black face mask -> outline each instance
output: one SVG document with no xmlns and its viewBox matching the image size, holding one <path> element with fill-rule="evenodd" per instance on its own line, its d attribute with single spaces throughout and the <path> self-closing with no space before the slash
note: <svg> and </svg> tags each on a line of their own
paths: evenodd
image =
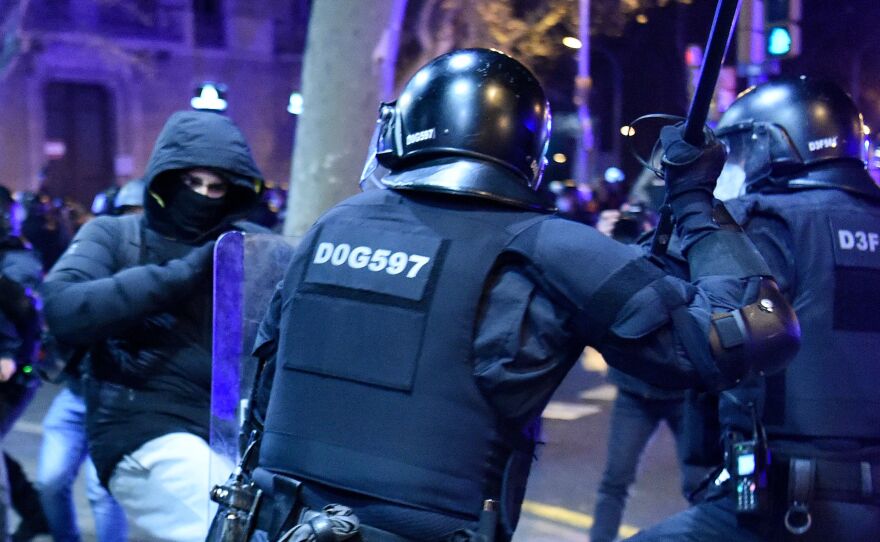
<svg viewBox="0 0 880 542">
<path fill-rule="evenodd" d="M 175 228 L 189 238 L 194 239 L 209 232 L 222 223 L 229 210 L 227 197 L 215 198 L 209 198 L 185 187 L 180 187 L 174 196 L 167 209 L 168 216 Z"/>
</svg>

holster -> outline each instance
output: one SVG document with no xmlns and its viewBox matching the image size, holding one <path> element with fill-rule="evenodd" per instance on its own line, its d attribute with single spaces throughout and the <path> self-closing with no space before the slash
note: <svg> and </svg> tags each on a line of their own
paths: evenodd
<svg viewBox="0 0 880 542">
<path fill-rule="evenodd" d="M 296 525 L 301 514 L 303 506 L 300 498 L 301 482 L 291 477 L 269 471 L 258 467 L 253 474 L 255 483 L 268 497 L 260 508 L 255 527 L 266 532 L 269 540 L 275 540 L 283 533 Z"/>
<path fill-rule="evenodd" d="M 256 516 L 261 503 L 262 491 L 255 487 L 252 481 L 244 480 L 241 476 L 234 475 L 225 484 L 214 487 L 211 493 L 211 499 L 220 504 L 210 527 L 206 542 L 248 542 L 256 525 Z"/>
<path fill-rule="evenodd" d="M 210 496 L 212 501 L 218 503 L 219 507 L 210 527 L 206 542 L 248 542 L 255 529 L 257 516 L 263 500 L 263 492 L 255 483 L 250 474 L 253 467 L 251 463 L 258 454 L 261 433 L 255 431 L 251 433 L 249 441 L 240 461 L 228 480 L 224 484 L 216 485 L 212 490 Z"/>
</svg>

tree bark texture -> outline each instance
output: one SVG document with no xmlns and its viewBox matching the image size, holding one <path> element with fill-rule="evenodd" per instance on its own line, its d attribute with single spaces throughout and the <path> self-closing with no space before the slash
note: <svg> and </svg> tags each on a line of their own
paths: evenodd
<svg viewBox="0 0 880 542">
<path fill-rule="evenodd" d="M 387 91 L 387 71 L 397 54 L 386 49 L 397 47 L 398 36 L 388 34 L 400 31 L 406 0 L 322 0 L 313 4 L 304 58 L 302 78 L 303 112 L 298 118 L 291 171 L 291 179 L 284 233 L 293 236 L 302 235 L 322 213 L 335 204 L 359 191 L 358 180 L 363 167 L 380 102 Z M 385 47 L 382 55 L 376 53 Z"/>
</svg>

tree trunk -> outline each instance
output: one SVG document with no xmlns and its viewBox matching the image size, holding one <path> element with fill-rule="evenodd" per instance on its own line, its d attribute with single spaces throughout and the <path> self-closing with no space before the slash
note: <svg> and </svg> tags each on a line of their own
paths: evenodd
<svg viewBox="0 0 880 542">
<path fill-rule="evenodd" d="M 323 0 L 313 3 L 302 72 L 304 108 L 298 120 L 291 171 L 291 182 L 284 231 L 285 235 L 302 235 L 318 217 L 332 205 L 359 191 L 358 182 L 377 116 L 379 101 L 388 98 L 388 72 L 393 70 L 406 0 Z"/>
</svg>

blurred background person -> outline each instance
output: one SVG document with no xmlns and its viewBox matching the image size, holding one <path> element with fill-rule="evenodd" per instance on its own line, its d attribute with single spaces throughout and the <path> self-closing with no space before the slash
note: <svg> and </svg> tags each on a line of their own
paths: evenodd
<svg viewBox="0 0 880 542">
<path fill-rule="evenodd" d="M 40 332 L 42 327 L 37 298 L 32 294 L 42 279 L 41 262 L 19 235 L 19 229 L 16 220 L 16 203 L 7 187 L 0 186 L 0 447 L 13 425 L 33 398 L 39 385 L 39 380 L 33 369 L 37 358 Z M 9 527 L 8 514 L 11 505 L 9 480 L 5 460 L 0 460 L 0 538 L 7 540 Z M 39 516 L 25 517 L 18 536 L 40 531 Z"/>
<path fill-rule="evenodd" d="M 594 522 L 590 530 L 590 542 L 610 542 L 617 538 L 630 488 L 635 481 L 641 455 L 659 426 L 665 422 L 675 437 L 681 475 L 681 488 L 683 496 L 689 500 L 706 474 L 706 469 L 685 464 L 681 441 L 685 391 L 660 388 L 609 366 L 607 378 L 617 389 L 609 425 L 607 458 L 594 509 Z M 623 243 L 634 243 L 656 225 L 656 217 L 643 203 L 625 203 L 618 209 L 609 209 L 601 212 L 596 226 L 599 231 Z"/>
<path fill-rule="evenodd" d="M 64 220 L 56 201 L 47 194 L 40 192 L 26 192 L 21 195 L 25 216 L 21 231 L 23 236 L 33 247 L 42 262 L 44 271 L 48 271 L 68 246 L 73 234 L 72 230 Z"/>
<path fill-rule="evenodd" d="M 81 380 L 85 353 L 82 349 L 56 349 L 46 354 L 74 359 L 52 360 L 65 367 L 55 380 L 62 385 L 62 389 L 54 398 L 42 422 L 43 433 L 38 460 L 37 479 L 39 492 L 51 534 L 56 542 L 81 542 L 82 536 L 79 527 L 73 493 L 76 480 L 83 469 L 85 473 L 86 493 L 94 519 L 97 542 L 124 542 L 127 538 L 127 523 L 123 509 L 101 484 L 94 465 L 89 455 L 86 434 L 86 408 Z M 97 215 L 113 215 L 124 188 L 113 192 L 113 199 L 97 198 L 91 212 Z M 126 192 L 124 202 L 128 207 L 137 208 L 143 206 L 143 183 L 138 191 L 136 186 Z"/>
</svg>

